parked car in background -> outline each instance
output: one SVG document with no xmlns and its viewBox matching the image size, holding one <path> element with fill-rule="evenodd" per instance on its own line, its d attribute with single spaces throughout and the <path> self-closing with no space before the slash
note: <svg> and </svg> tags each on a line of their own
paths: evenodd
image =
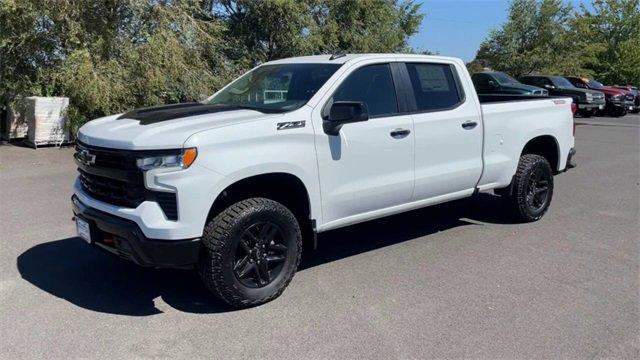
<svg viewBox="0 0 640 360">
<path fill-rule="evenodd" d="M 633 96 L 629 95 L 627 98 L 627 94 L 624 90 L 606 86 L 596 80 L 578 77 L 570 77 L 564 77 L 577 88 L 594 90 L 602 92 L 605 95 L 606 105 L 604 112 L 612 116 L 622 116 L 626 115 L 627 111 L 636 109 L 633 105 Z"/>
<path fill-rule="evenodd" d="M 613 87 L 617 88 L 631 92 L 634 96 L 634 109 L 629 112 L 635 113 L 639 113 L 640 111 L 640 88 L 628 85 L 626 86 L 615 86 Z"/>
<path fill-rule="evenodd" d="M 528 95 L 548 96 L 548 91 L 542 88 L 524 84 L 505 73 L 501 72 L 480 72 L 472 75 L 472 80 L 476 89 L 479 94 L 505 94 Z"/>
<path fill-rule="evenodd" d="M 595 115 L 597 111 L 604 110 L 606 105 L 605 96 L 600 92 L 587 89 L 576 88 L 573 84 L 563 77 L 559 76 L 529 75 L 520 79 L 523 83 L 544 88 L 548 90 L 550 95 L 557 96 L 564 96 L 571 97 L 578 108 L 578 113 L 584 117 L 589 117 Z"/>
</svg>

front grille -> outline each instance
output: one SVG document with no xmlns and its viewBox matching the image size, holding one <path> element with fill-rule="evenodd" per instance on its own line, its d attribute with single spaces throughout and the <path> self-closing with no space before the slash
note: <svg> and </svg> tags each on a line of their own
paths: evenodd
<svg viewBox="0 0 640 360">
<path fill-rule="evenodd" d="M 168 220 L 178 220 L 177 199 L 175 193 L 168 193 L 149 190 L 144 187 L 143 172 L 136 166 L 136 159 L 160 153 L 159 151 L 132 151 L 100 148 L 78 143 L 76 150 L 76 162 L 78 166 L 80 184 L 85 192 L 97 200 L 113 205 L 130 208 L 135 208 L 145 201 L 156 201 Z M 83 158 L 81 152 L 85 153 Z M 87 158 L 92 160 L 87 162 Z"/>
<path fill-rule="evenodd" d="M 111 204 L 125 207 L 134 208 L 138 206 L 146 199 L 145 195 L 146 189 L 142 186 L 101 176 L 94 175 L 79 169 L 80 175 L 79 179 L 82 186 L 85 191 L 98 200 Z"/>
</svg>

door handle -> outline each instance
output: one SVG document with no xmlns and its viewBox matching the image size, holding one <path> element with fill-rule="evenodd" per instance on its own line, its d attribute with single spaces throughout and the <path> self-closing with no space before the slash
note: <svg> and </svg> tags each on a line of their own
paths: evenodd
<svg viewBox="0 0 640 360">
<path fill-rule="evenodd" d="M 394 139 L 400 139 L 405 137 L 409 135 L 411 131 L 407 129 L 400 129 L 400 128 L 392 131 L 390 134 Z"/>
<path fill-rule="evenodd" d="M 462 124 L 462 128 L 464 128 L 466 130 L 470 130 L 476 127 L 477 126 L 477 122 L 473 121 L 466 121 Z"/>
</svg>

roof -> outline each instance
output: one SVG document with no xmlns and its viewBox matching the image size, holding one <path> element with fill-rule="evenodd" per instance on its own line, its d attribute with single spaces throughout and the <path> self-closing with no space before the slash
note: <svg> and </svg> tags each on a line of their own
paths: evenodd
<svg viewBox="0 0 640 360">
<path fill-rule="evenodd" d="M 380 58 L 410 58 L 438 60 L 460 60 L 456 58 L 439 56 L 393 53 L 374 53 L 370 54 L 346 54 L 343 56 L 336 55 L 332 61 L 332 54 L 308 56 L 286 58 L 268 62 L 265 64 L 276 64 L 299 63 L 324 63 L 343 64 L 355 60 L 364 60 Z"/>
</svg>

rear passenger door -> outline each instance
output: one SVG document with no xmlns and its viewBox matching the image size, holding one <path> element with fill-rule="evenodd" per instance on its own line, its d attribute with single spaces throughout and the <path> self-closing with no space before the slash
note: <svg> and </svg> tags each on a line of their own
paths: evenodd
<svg viewBox="0 0 640 360">
<path fill-rule="evenodd" d="M 483 124 L 479 111 L 474 101 L 467 100 L 457 71 L 455 64 L 417 62 L 415 63 L 406 63 L 406 74 L 409 78 L 412 106 L 412 116 L 414 124 L 415 142 L 415 184 L 413 200 L 423 200 L 446 195 L 467 195 L 472 193 L 481 175 L 483 166 L 482 155 Z"/>
</svg>

